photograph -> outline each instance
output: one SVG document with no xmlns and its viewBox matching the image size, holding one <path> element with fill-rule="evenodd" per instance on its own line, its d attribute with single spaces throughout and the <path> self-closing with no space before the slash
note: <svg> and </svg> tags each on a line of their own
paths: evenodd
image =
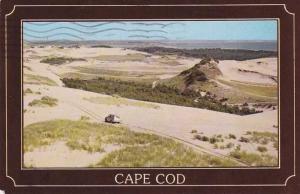
<svg viewBox="0 0 300 194">
<path fill-rule="evenodd" d="M 212 19 L 124 20 L 75 19 L 63 20 L 32 20 L 28 19 L 21 22 L 22 68 L 21 72 L 22 108 L 22 165 L 23 169 L 56 168 L 205 168 L 275 168 L 280 166 L 280 135 L 279 120 L 280 104 L 279 85 L 280 81 L 279 72 L 280 66 L 279 19 Z"/>
</svg>

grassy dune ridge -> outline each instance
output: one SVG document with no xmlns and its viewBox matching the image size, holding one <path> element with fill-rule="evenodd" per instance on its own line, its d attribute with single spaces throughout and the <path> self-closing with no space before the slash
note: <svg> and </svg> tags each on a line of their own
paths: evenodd
<svg viewBox="0 0 300 194">
<path fill-rule="evenodd" d="M 70 120 L 53 120 L 49 121 L 41 122 L 26 126 L 24 130 L 24 147 L 25 153 L 41 147 L 49 145 L 58 141 L 64 141 L 69 148 L 76 150 L 84 150 L 90 152 L 104 152 L 103 146 L 108 145 L 119 145 L 121 149 L 107 153 L 107 155 L 96 164 L 91 167 L 163 167 L 171 167 L 189 166 L 193 167 L 210 166 L 235 166 L 239 165 L 230 160 L 217 158 L 217 157 L 195 151 L 187 146 L 168 138 L 162 137 L 152 134 L 134 132 L 122 126 L 114 126 L 106 124 L 92 123 L 85 120 L 72 121 Z"/>
<path fill-rule="evenodd" d="M 64 78 L 62 80 L 67 87 L 81 89 L 89 91 L 111 95 L 118 95 L 125 98 L 129 98 L 138 100 L 161 103 L 175 105 L 186 106 L 190 107 L 203 108 L 216 111 L 225 112 L 233 114 L 244 115 L 256 113 L 255 109 L 244 108 L 240 108 L 236 106 L 225 105 L 218 101 L 213 99 L 202 97 L 196 92 L 190 91 L 182 95 L 179 89 L 166 86 L 167 85 L 158 85 L 154 88 L 149 84 L 111 79 L 100 78 L 91 80 L 87 80 L 73 79 Z M 197 97 L 198 102 L 194 102 Z"/>
<path fill-rule="evenodd" d="M 270 57 L 275 57 L 277 56 L 277 52 L 273 51 L 261 51 L 263 50 L 258 51 L 239 49 L 222 49 L 218 48 L 188 49 L 169 48 L 161 47 L 142 47 L 140 48 L 136 47 L 138 48 L 133 48 L 134 50 L 160 55 L 173 55 L 189 57 L 202 58 L 208 56 L 220 60 L 234 60 L 241 61 L 245 60 L 261 58 Z"/>
</svg>

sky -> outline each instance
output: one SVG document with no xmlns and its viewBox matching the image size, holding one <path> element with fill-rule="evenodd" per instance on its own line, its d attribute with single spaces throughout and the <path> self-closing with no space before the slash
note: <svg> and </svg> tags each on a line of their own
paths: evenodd
<svg viewBox="0 0 300 194">
<path fill-rule="evenodd" d="M 73 22 L 23 22 L 23 36 L 25 41 L 38 41 L 75 40 L 259 40 L 257 41 L 266 40 L 277 40 L 277 20 L 262 20 L 216 21 L 151 21 L 113 21 Z"/>
</svg>

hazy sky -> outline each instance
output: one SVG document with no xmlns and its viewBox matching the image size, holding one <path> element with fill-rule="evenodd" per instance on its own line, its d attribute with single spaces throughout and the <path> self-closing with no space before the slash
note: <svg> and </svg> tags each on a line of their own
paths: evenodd
<svg viewBox="0 0 300 194">
<path fill-rule="evenodd" d="M 94 22 L 24 22 L 23 27 L 24 39 L 28 41 L 39 40 L 277 40 L 277 20 L 269 20 L 251 21 L 247 21 L 134 21 Z"/>
</svg>

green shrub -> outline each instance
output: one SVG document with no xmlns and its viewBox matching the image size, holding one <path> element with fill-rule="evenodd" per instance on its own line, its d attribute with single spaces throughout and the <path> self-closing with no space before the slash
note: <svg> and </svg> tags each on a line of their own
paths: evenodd
<svg viewBox="0 0 300 194">
<path fill-rule="evenodd" d="M 234 147 L 234 143 L 230 142 L 231 143 L 226 144 L 226 148 L 230 149 L 230 148 Z"/>
<path fill-rule="evenodd" d="M 39 62 L 44 63 L 46 63 L 52 65 L 60 65 L 68 62 L 79 61 L 86 61 L 86 60 L 82 58 L 78 58 L 62 57 L 50 57 L 43 59 Z"/>
<path fill-rule="evenodd" d="M 24 92 L 24 94 L 32 94 L 34 92 L 29 88 L 27 88 Z"/>
<path fill-rule="evenodd" d="M 242 136 L 239 140 L 240 142 L 249 143 L 251 141 L 247 138 Z"/>
<path fill-rule="evenodd" d="M 214 149 L 218 149 L 219 147 L 217 143 L 214 144 Z"/>
<path fill-rule="evenodd" d="M 195 136 L 194 134 L 194 139 L 197 139 L 201 141 L 209 141 L 210 139 L 210 138 L 206 136 L 202 136 L 198 134 L 196 134 Z"/>
<path fill-rule="evenodd" d="M 258 146 L 257 149 L 259 152 L 267 152 L 268 150 L 266 147 L 262 146 Z"/>
<path fill-rule="evenodd" d="M 216 137 L 211 137 L 210 139 L 209 137 L 209 142 L 212 144 L 214 144 L 219 141 L 218 140 Z"/>
<path fill-rule="evenodd" d="M 233 134 L 229 134 L 229 139 L 236 139 L 236 136 Z"/>
<path fill-rule="evenodd" d="M 210 138 L 206 136 L 202 136 L 201 140 L 204 141 L 209 141 L 210 139 Z"/>
<path fill-rule="evenodd" d="M 245 135 L 251 135 L 253 133 L 251 131 L 247 131 Z"/>
<path fill-rule="evenodd" d="M 267 138 L 263 138 L 260 142 L 261 144 L 266 145 L 270 142 L 269 141 Z"/>
<path fill-rule="evenodd" d="M 191 133 L 197 133 L 197 130 L 192 130 Z"/>
<path fill-rule="evenodd" d="M 28 105 L 31 106 L 48 106 L 52 107 L 57 105 L 58 100 L 54 98 L 48 96 L 44 96 L 40 99 L 36 99 L 29 103 Z"/>
<path fill-rule="evenodd" d="M 194 139 L 201 140 L 202 140 L 202 136 L 198 134 L 196 134 L 195 136 L 194 134 Z"/>
</svg>

